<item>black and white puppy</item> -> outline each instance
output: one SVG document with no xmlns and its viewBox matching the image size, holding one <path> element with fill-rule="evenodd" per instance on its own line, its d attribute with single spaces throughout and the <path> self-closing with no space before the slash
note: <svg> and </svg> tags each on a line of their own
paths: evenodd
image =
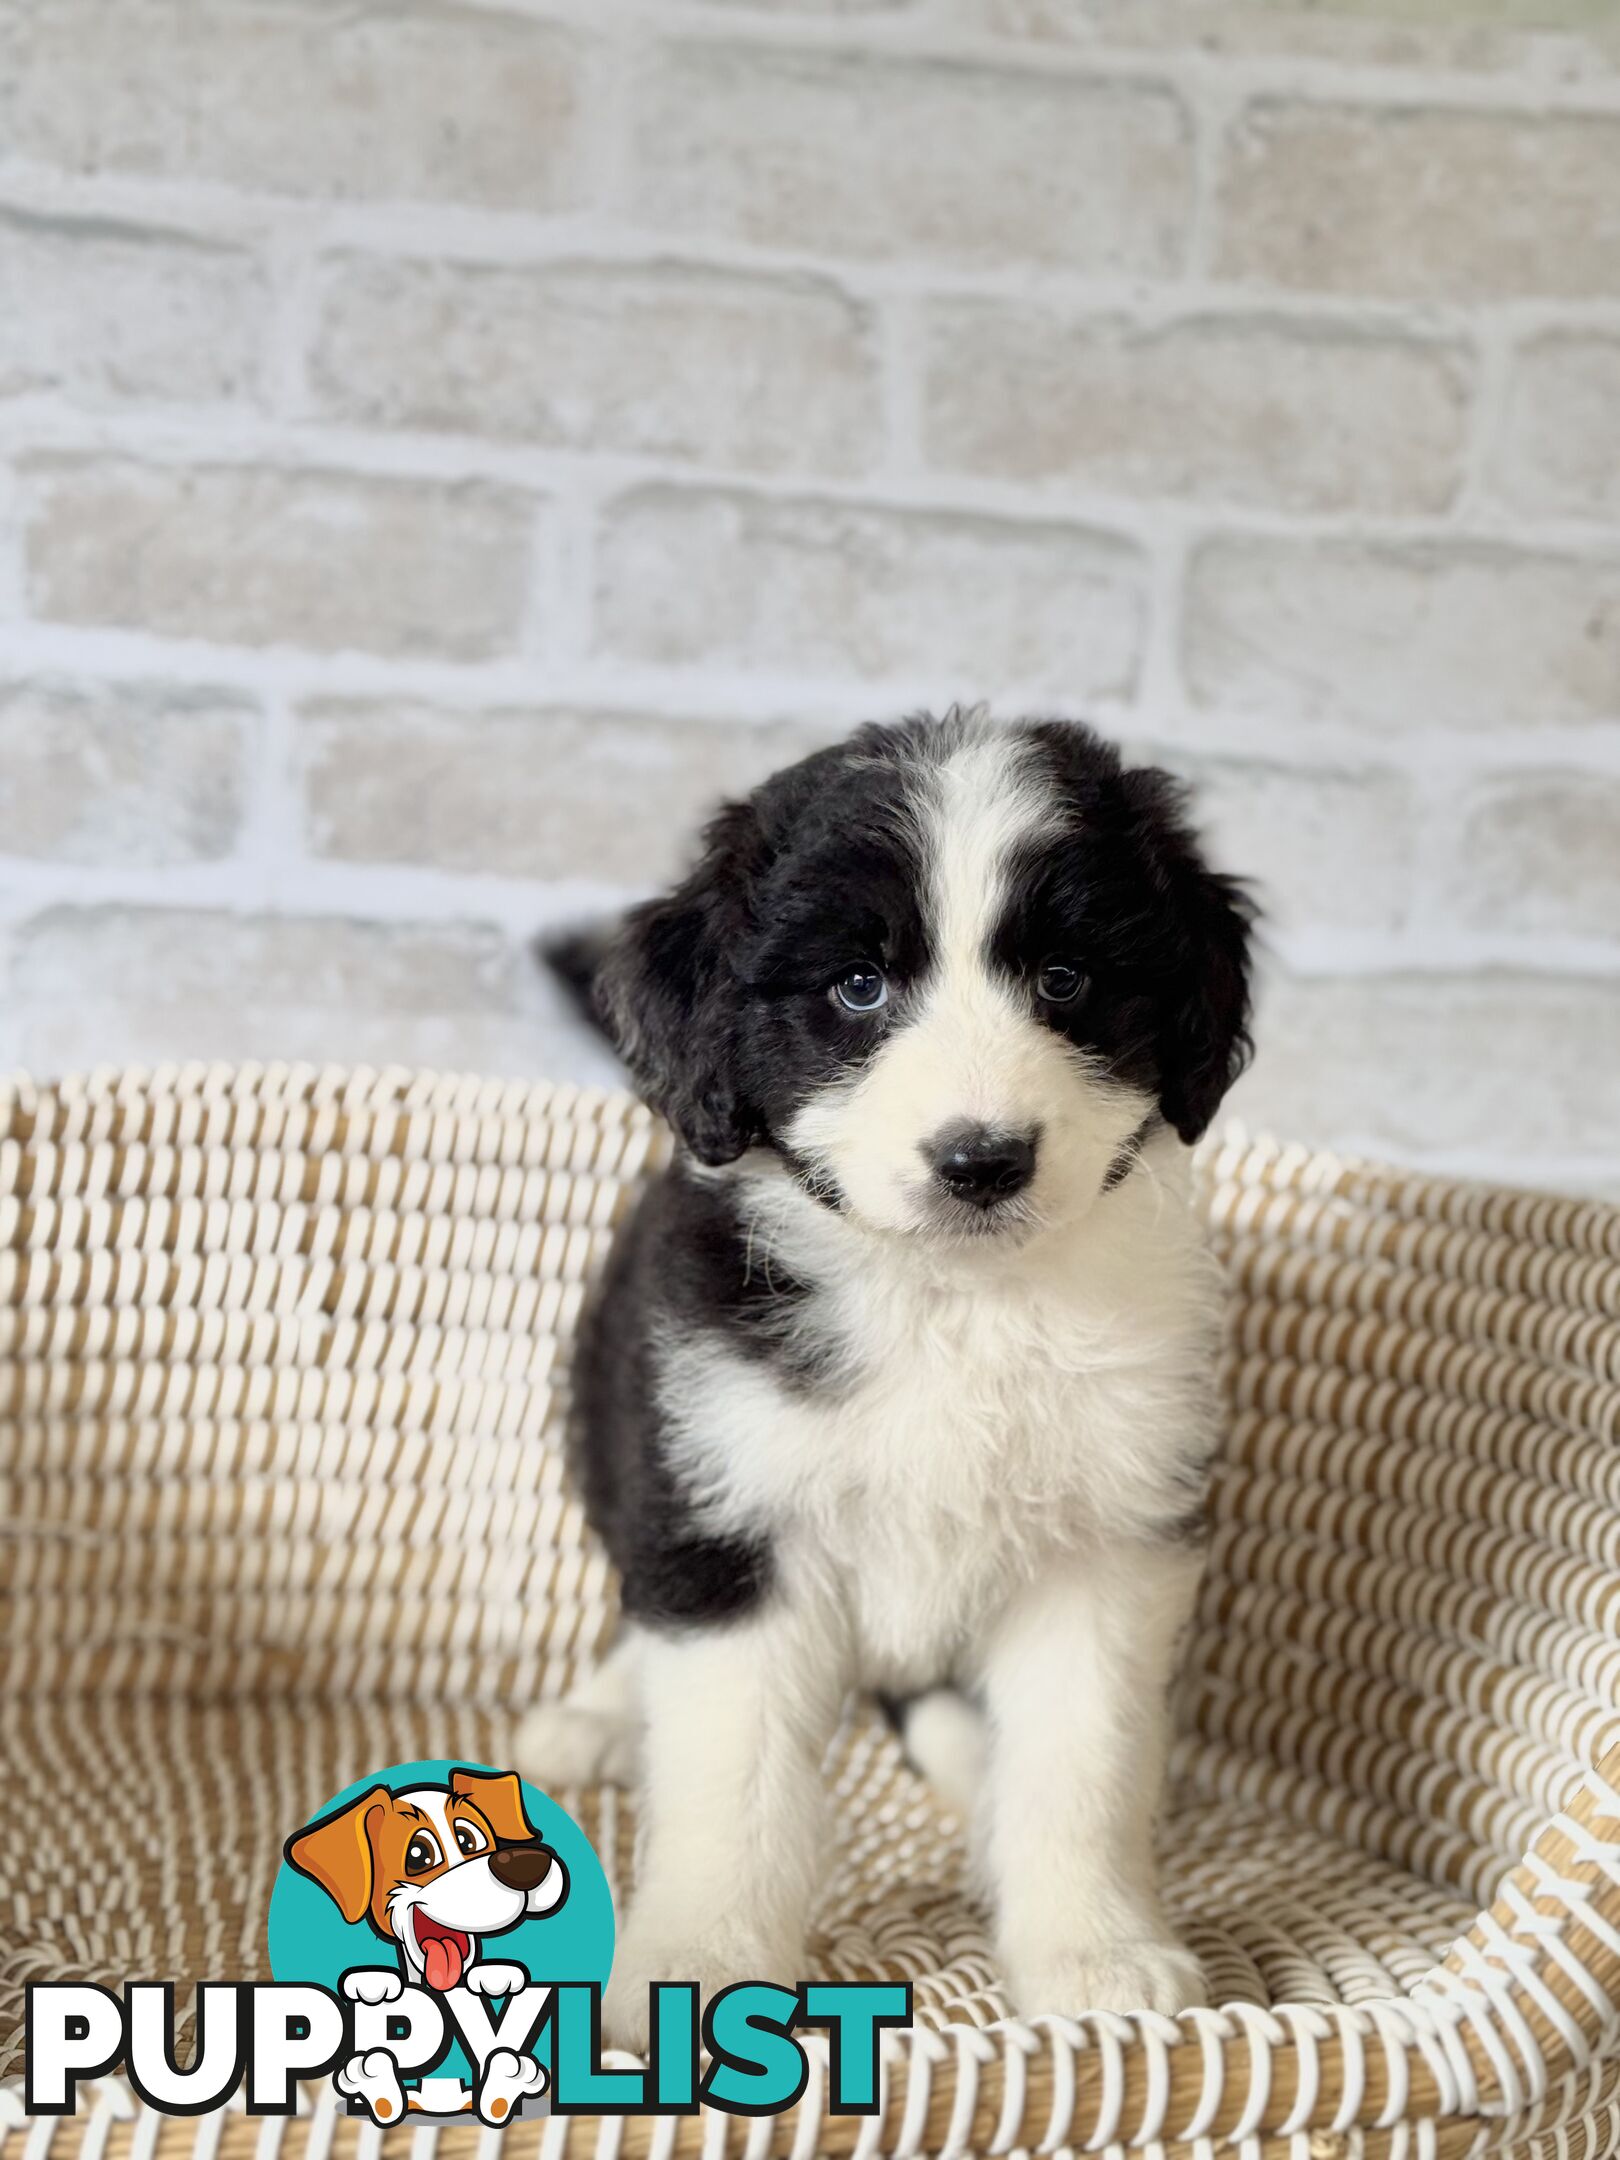
<svg viewBox="0 0 1620 2160">
<path fill-rule="evenodd" d="M 579 1471 L 589 1511 L 622 1575 L 625 1633 L 584 1694 L 534 1713 L 517 1750 L 522 1768 L 559 1783 L 638 1772 L 645 1790 L 638 1887 L 614 1964 L 605 2025 L 622 2045 L 645 2041 L 649 1981 L 798 1980 L 824 1843 L 821 1757 L 851 1687 L 908 1695 L 952 1685 L 959 1757 L 982 1754 L 981 1835 L 1010 1995 L 1022 2013 L 1184 2007 L 1202 1994 L 1196 1963 L 1166 1926 L 1151 1841 L 1166 1752 L 1168 1681 L 1199 1578 L 1201 1504 L 1212 1435 L 1217 1284 L 1186 1201 L 1187 1156 L 1246 1057 L 1251 911 L 1239 886 L 1207 868 L 1165 773 L 1124 769 L 1116 751 L 1084 726 L 956 714 L 860 732 L 780 773 L 713 820 L 699 865 L 675 892 L 634 911 L 599 967 L 596 1004 L 643 1090 L 684 1144 L 619 1240 L 579 1352 Z"/>
</svg>

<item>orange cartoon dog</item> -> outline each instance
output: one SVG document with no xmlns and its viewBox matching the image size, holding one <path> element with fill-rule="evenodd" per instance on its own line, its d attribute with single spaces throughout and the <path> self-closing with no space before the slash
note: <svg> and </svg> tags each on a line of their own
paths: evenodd
<svg viewBox="0 0 1620 2160">
<path fill-rule="evenodd" d="M 443 1993 L 462 1984 L 481 1994 L 502 1993 L 527 1979 L 518 1966 L 480 1964 L 479 1941 L 558 1908 L 567 1894 L 567 1872 L 560 1858 L 540 1840 L 524 1814 L 518 1777 L 457 1769 L 444 1787 L 426 1786 L 395 1794 L 381 1785 L 289 1839 L 284 1852 L 290 1864 L 324 1888 L 351 1924 L 365 1917 L 376 1934 L 398 1946 L 406 1981 Z"/>
</svg>

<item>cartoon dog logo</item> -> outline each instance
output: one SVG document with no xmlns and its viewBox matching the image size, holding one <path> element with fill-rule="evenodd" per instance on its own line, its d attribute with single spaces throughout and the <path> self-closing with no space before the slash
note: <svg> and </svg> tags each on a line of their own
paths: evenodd
<svg viewBox="0 0 1620 2160">
<path fill-rule="evenodd" d="M 482 1995 L 507 1993 L 527 1980 L 520 1965 L 482 1960 L 480 1943 L 534 1916 L 555 1912 L 567 1896 L 568 1878 L 563 1862 L 539 1837 L 525 1817 L 518 1777 L 456 1769 L 445 1786 L 424 1786 L 395 1794 L 381 1785 L 287 1840 L 285 1859 L 329 1894 L 349 1924 L 365 1919 L 376 1934 L 397 1947 L 405 1981 L 443 1994 L 462 1985 Z"/>
</svg>

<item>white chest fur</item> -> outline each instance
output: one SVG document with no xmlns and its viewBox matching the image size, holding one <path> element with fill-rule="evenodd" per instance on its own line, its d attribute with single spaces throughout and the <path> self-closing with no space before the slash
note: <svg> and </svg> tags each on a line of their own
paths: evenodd
<svg viewBox="0 0 1620 2160">
<path fill-rule="evenodd" d="M 1171 1142 L 1075 1229 L 1018 1254 L 921 1259 L 891 1240 L 866 1235 L 793 1195 L 768 1187 L 761 1218 L 769 1220 L 769 1259 L 817 1286 L 797 1322 L 800 1349 L 827 1360 L 831 1376 L 815 1388 L 794 1387 L 772 1366 L 697 1337 L 667 1346 L 661 1394 L 679 1462 L 716 1526 L 767 1531 L 781 1570 L 848 1628 L 855 1677 L 872 1684 L 916 1685 L 949 1670 L 1010 1588 L 1051 1552 L 1152 1537 L 1186 1510 L 1188 1466 L 1200 1461 L 1208 1440 L 1213 1276 L 1185 1203 L 1181 1151 Z"/>
</svg>

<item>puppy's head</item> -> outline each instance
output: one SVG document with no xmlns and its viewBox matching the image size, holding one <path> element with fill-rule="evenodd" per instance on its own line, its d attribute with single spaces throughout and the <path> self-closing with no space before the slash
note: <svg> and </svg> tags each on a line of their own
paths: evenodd
<svg viewBox="0 0 1620 2160">
<path fill-rule="evenodd" d="M 779 774 L 713 821 L 697 868 L 677 891 L 633 913 L 598 974 L 597 1003 L 641 1086 L 703 1164 L 725 1165 L 757 1145 L 777 1151 L 814 1193 L 871 1227 L 934 1241 L 1023 1238 L 1078 1220 L 1127 1163 L 1142 1130 L 1161 1119 L 1189 1143 L 1204 1132 L 1248 1051 L 1250 909 L 1241 888 L 1203 863 L 1174 781 L 1155 769 L 1125 771 L 1116 752 L 1087 728 L 1059 721 L 1002 726 L 975 715 L 870 729 Z"/>
<path fill-rule="evenodd" d="M 297 1834 L 286 1846 L 287 1861 L 326 1890 L 350 1924 L 365 1918 L 377 1934 L 399 1941 L 411 1976 L 440 1991 L 458 1985 L 477 1937 L 510 1928 L 531 1911 L 555 1907 L 567 1882 L 559 1861 L 536 1837 L 524 1815 L 520 1783 L 514 1775 L 456 1770 L 447 1788 L 429 1787 L 396 1794 L 380 1786 Z M 544 1884 L 557 1893 L 548 1900 L 535 1896 Z"/>
</svg>

